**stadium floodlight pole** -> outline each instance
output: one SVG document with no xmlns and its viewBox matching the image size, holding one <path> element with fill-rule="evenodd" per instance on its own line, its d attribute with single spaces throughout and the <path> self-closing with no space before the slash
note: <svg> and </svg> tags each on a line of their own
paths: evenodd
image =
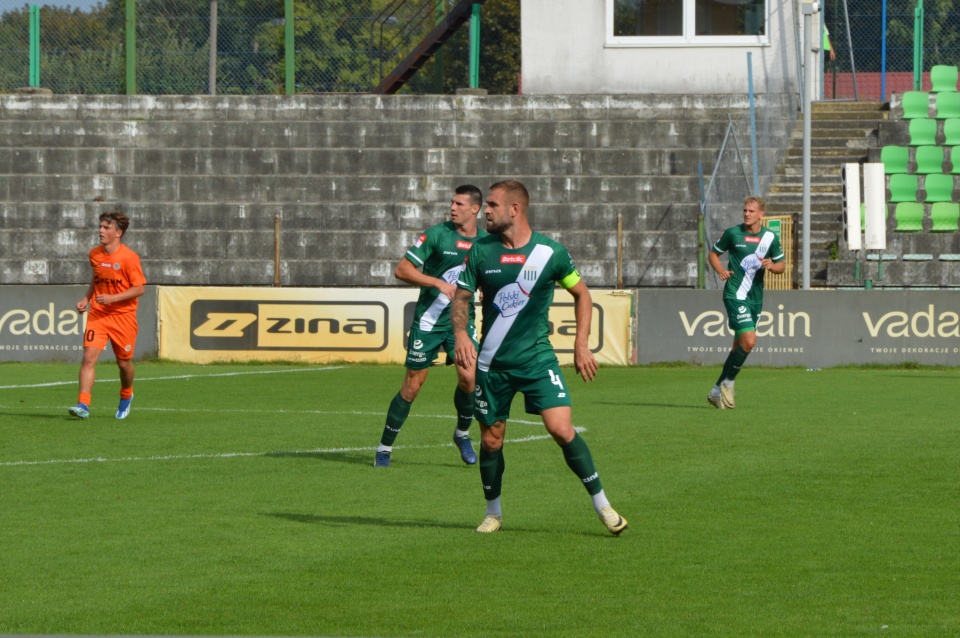
<svg viewBox="0 0 960 638">
<path fill-rule="evenodd" d="M 802 241 L 802 289 L 806 290 L 810 289 L 810 265 L 811 249 L 810 242 L 811 192 L 811 138 L 812 120 L 811 116 L 813 88 L 813 51 L 811 39 L 812 21 L 812 16 L 819 12 L 819 2 L 805 2 L 803 6 L 804 26 L 804 87 L 803 134 L 802 162 L 803 166 L 802 191 L 802 220 L 803 224 Z"/>
</svg>

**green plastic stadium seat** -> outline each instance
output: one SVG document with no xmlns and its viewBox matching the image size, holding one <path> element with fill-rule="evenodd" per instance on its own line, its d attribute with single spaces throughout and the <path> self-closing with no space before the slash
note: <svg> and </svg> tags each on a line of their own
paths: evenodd
<svg viewBox="0 0 960 638">
<path fill-rule="evenodd" d="M 929 93 L 921 91 L 908 91 L 903 94 L 902 102 L 903 114 L 903 119 L 925 118 L 929 118 Z"/>
<path fill-rule="evenodd" d="M 952 165 L 950 172 L 952 174 L 960 174 L 960 146 L 953 146 L 949 147 L 950 155 L 950 161 Z"/>
<path fill-rule="evenodd" d="M 951 202 L 953 199 L 953 192 L 954 180 L 953 175 L 937 174 L 930 174 L 925 177 L 924 184 L 924 189 L 926 193 L 924 201 L 929 202 Z"/>
<path fill-rule="evenodd" d="M 916 175 L 897 174 L 889 175 L 889 185 L 890 197 L 888 201 L 891 203 L 904 202 L 913 202 L 917 201 L 917 195 L 918 179 Z"/>
<path fill-rule="evenodd" d="M 952 118 L 944 120 L 944 134 L 945 138 L 943 146 L 947 146 L 960 145 L 960 118 Z"/>
<path fill-rule="evenodd" d="M 930 118 L 917 118 L 909 120 L 909 144 L 912 146 L 936 145 L 937 126 L 937 120 Z"/>
<path fill-rule="evenodd" d="M 895 232 L 918 232 L 922 231 L 922 223 L 924 215 L 924 204 L 915 202 L 901 202 L 896 205 L 894 215 L 896 223 Z"/>
<path fill-rule="evenodd" d="M 932 86 L 931 92 L 937 93 L 942 92 L 957 91 L 958 77 L 958 67 L 947 65 L 934 65 L 931 69 L 930 74 L 930 78 Z"/>
<path fill-rule="evenodd" d="M 908 173 L 909 157 L 909 151 L 908 147 L 890 145 L 882 147 L 881 152 L 881 161 L 884 165 L 884 170 L 886 174 Z"/>
<path fill-rule="evenodd" d="M 946 92 L 938 93 L 936 99 L 936 119 L 960 118 L 960 93 L 954 92 Z"/>
<path fill-rule="evenodd" d="M 916 148 L 916 174 L 922 174 L 943 173 L 944 151 L 943 147 L 937 146 L 921 146 Z"/>
<path fill-rule="evenodd" d="M 933 224 L 931 230 L 933 232 L 957 232 L 960 221 L 960 203 L 950 202 L 937 202 L 932 205 L 931 212 L 931 217 Z"/>
</svg>

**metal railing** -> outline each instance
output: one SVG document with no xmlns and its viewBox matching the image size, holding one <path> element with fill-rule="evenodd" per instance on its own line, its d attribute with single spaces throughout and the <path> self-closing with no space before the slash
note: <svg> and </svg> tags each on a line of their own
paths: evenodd
<svg viewBox="0 0 960 638">
<path fill-rule="evenodd" d="M 14 0 L 0 0 L 0 92 L 35 85 L 60 93 L 227 94 L 272 94 L 304 92 L 369 92 L 425 36 L 450 7 L 450 0 L 249 0 L 245 3 L 210 0 L 129 0 L 92 4 L 80 9 L 30 5 Z"/>
</svg>

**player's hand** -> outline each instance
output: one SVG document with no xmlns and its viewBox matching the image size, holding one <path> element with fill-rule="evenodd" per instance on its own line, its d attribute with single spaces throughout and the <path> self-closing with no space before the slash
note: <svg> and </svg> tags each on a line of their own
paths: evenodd
<svg viewBox="0 0 960 638">
<path fill-rule="evenodd" d="M 592 381 L 595 377 L 598 370 L 598 366 L 595 358 L 588 346 L 575 346 L 574 357 L 574 363 L 576 371 L 583 379 L 586 382 Z"/>
<path fill-rule="evenodd" d="M 473 342 L 466 333 L 458 333 L 455 338 L 454 358 L 456 365 L 464 369 L 471 369 L 475 366 L 477 354 Z"/>
<path fill-rule="evenodd" d="M 96 295 L 95 300 L 96 298 L 97 303 L 105 306 L 111 303 L 112 295 L 101 294 L 100 295 Z"/>
<path fill-rule="evenodd" d="M 76 306 L 77 312 L 82 314 L 87 311 L 89 304 L 89 300 L 85 298 L 77 302 Z"/>
<path fill-rule="evenodd" d="M 448 299 L 452 301 L 455 295 L 458 286 L 446 282 L 441 280 L 437 287 L 441 294 L 445 295 Z"/>
<path fill-rule="evenodd" d="M 769 258 L 765 258 L 761 260 L 761 265 L 764 270 L 771 270 L 774 264 L 773 260 Z"/>
<path fill-rule="evenodd" d="M 718 272 L 719 279 L 722 281 L 726 281 L 728 279 L 732 276 L 733 272 L 729 270 L 722 270 Z"/>
</svg>

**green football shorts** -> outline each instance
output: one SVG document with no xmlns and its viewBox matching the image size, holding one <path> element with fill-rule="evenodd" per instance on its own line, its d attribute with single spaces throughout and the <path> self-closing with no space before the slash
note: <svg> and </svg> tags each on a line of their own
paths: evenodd
<svg viewBox="0 0 960 638">
<path fill-rule="evenodd" d="M 524 395 L 525 411 L 530 414 L 539 414 L 545 409 L 572 405 L 568 389 L 558 363 L 555 358 L 552 362 L 538 363 L 525 369 L 477 371 L 476 378 L 476 393 L 475 416 L 481 424 L 488 426 L 499 420 L 507 420 L 510 415 L 510 408 L 514 397 L 518 392 Z"/>
<path fill-rule="evenodd" d="M 452 329 L 433 331 L 423 331 L 414 323 L 410 328 L 410 332 L 407 344 L 407 355 L 405 365 L 407 369 L 416 370 L 429 368 L 432 364 L 441 348 L 448 355 L 448 362 L 452 362 L 454 356 L 455 340 Z M 479 347 L 475 326 L 471 323 L 467 328 L 475 347 Z"/>
<path fill-rule="evenodd" d="M 736 335 L 749 331 L 755 331 L 758 319 L 762 309 L 762 304 L 752 303 L 735 299 L 724 298 L 724 303 L 728 318 L 728 325 L 733 330 Z"/>
</svg>

